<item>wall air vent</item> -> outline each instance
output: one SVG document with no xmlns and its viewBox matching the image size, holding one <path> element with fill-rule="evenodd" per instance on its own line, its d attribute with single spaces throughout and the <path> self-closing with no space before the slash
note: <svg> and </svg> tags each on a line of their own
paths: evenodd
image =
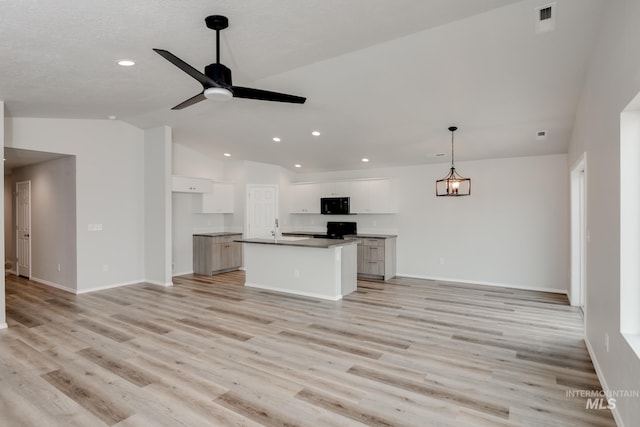
<svg viewBox="0 0 640 427">
<path fill-rule="evenodd" d="M 547 134 L 546 130 L 541 130 L 536 132 L 536 140 L 546 140 L 547 138 Z"/>
<path fill-rule="evenodd" d="M 556 12 L 556 2 L 540 6 L 535 9 L 535 13 L 536 33 L 543 33 L 555 30 Z"/>
</svg>

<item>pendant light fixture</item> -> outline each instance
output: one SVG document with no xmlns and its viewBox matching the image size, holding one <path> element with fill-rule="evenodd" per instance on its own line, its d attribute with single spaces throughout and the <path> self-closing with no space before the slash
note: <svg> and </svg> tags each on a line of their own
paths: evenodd
<svg viewBox="0 0 640 427">
<path fill-rule="evenodd" d="M 457 129 L 457 127 L 453 126 L 448 128 L 451 133 L 451 166 L 449 174 L 443 178 L 436 181 L 436 196 L 466 196 L 470 195 L 471 187 L 471 179 L 460 176 L 456 171 L 454 164 L 454 133 Z"/>
</svg>

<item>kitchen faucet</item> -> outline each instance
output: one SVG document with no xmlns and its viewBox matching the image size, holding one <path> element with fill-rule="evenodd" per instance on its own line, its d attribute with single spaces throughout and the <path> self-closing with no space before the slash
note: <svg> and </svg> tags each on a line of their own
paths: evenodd
<svg viewBox="0 0 640 427">
<path fill-rule="evenodd" d="M 276 217 L 275 222 L 274 230 L 271 231 L 272 235 L 274 238 L 274 242 L 277 242 L 277 238 L 279 230 L 279 225 L 278 220 Z"/>
</svg>

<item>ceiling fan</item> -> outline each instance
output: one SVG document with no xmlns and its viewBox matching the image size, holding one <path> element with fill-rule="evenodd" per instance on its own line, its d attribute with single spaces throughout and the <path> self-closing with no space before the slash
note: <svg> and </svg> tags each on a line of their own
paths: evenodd
<svg viewBox="0 0 640 427">
<path fill-rule="evenodd" d="M 204 19 L 208 28 L 216 31 L 216 62 L 205 67 L 204 74 L 171 53 L 162 49 L 152 49 L 157 53 L 199 82 L 204 87 L 202 92 L 173 107 L 172 110 L 180 110 L 206 99 L 227 100 L 233 97 L 271 101 L 303 104 L 307 98 L 269 91 L 232 85 L 231 69 L 220 63 L 220 31 L 228 27 L 228 20 L 225 16 L 213 15 Z"/>
</svg>

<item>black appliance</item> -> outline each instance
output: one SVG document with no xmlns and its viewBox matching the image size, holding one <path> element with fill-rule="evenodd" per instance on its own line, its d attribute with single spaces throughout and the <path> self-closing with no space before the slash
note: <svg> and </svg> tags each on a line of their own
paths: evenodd
<svg viewBox="0 0 640 427">
<path fill-rule="evenodd" d="M 332 197 L 328 198 L 321 198 L 321 214 L 332 215 L 348 215 L 350 212 L 350 201 L 349 197 Z"/>
<path fill-rule="evenodd" d="M 357 235 L 357 222 L 340 222 L 328 221 L 327 224 L 327 234 L 320 234 L 312 236 L 318 238 L 343 239 L 345 235 Z"/>
</svg>

